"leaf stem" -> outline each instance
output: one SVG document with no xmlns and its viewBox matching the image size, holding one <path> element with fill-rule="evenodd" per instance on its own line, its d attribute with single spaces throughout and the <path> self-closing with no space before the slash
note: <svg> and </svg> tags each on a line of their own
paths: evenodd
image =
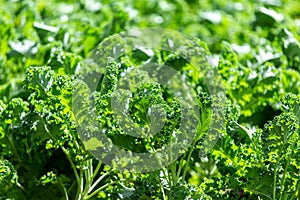
<svg viewBox="0 0 300 200">
<path fill-rule="evenodd" d="M 189 164 L 193 150 L 194 150 L 194 147 L 197 141 L 198 140 L 194 140 L 189 151 L 187 161 L 185 165 L 184 171 L 183 172 L 182 179 L 185 180 L 185 178 L 189 165 Z"/>
<path fill-rule="evenodd" d="M 89 193 L 96 187 L 99 182 L 100 182 L 111 173 L 109 172 L 107 172 L 105 173 L 98 178 L 92 185 L 89 189 L 88 191 Z"/>
<path fill-rule="evenodd" d="M 60 147 L 66 156 L 68 160 L 71 165 L 72 168 L 75 175 L 78 186 L 79 187 L 80 187 L 81 181 L 81 180 L 78 174 L 76 167 L 71 158 L 69 153 L 68 152 L 62 145 L 58 143 L 55 138 L 50 132 L 43 120 L 41 120 L 44 126 L 44 128 L 46 132 L 51 138 L 52 140 L 56 141 L 57 143 Z M 78 194 L 79 197 L 79 195 L 78 190 L 77 193 L 76 198 Z"/>
<path fill-rule="evenodd" d="M 122 180 L 117 180 L 119 181 L 114 181 L 106 184 L 102 186 L 89 195 L 84 198 L 85 200 L 89 199 L 95 195 L 99 192 L 107 187 L 116 183 L 120 182 Z"/>
</svg>

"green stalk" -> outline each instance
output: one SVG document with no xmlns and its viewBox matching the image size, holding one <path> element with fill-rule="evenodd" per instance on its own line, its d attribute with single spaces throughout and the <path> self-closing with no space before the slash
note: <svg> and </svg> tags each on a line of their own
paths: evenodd
<svg viewBox="0 0 300 200">
<path fill-rule="evenodd" d="M 274 174 L 273 187 L 273 200 L 276 200 L 276 185 L 277 177 L 276 179 L 277 175 L 277 169 L 279 164 L 277 164 L 275 170 Z"/>
<path fill-rule="evenodd" d="M 84 200 L 88 194 L 93 191 L 93 190 L 97 185 L 97 184 L 105 178 L 110 172 L 105 173 L 101 176 L 92 184 L 92 183 L 94 179 L 97 175 L 101 167 L 102 163 L 99 161 L 95 170 L 94 172 L 93 170 L 92 163 L 92 159 L 88 161 L 89 167 L 90 165 L 88 172 L 86 172 L 86 183 L 84 191 L 82 196 Z"/>
<path fill-rule="evenodd" d="M 186 177 L 187 170 L 189 166 L 189 164 L 193 150 L 194 150 L 194 147 L 197 141 L 198 140 L 194 140 L 188 154 L 187 162 L 186 162 L 182 177 L 183 179 L 184 181 L 185 179 L 185 175 Z"/>
<path fill-rule="evenodd" d="M 87 169 L 85 170 L 84 171 L 85 178 L 86 182 L 84 188 L 82 196 L 83 196 L 84 199 L 84 197 L 88 192 L 88 190 L 92 182 L 92 177 L 91 179 L 93 172 L 92 159 L 90 159 L 86 161 L 86 163 Z"/>
<path fill-rule="evenodd" d="M 281 184 L 282 186 L 280 197 L 279 199 L 282 199 L 282 193 L 283 195 L 282 189 L 284 189 L 284 185 L 286 181 L 287 175 L 286 177 L 287 171 L 287 169 L 289 165 L 289 163 L 287 160 L 286 163 L 283 176 L 283 180 Z"/>
<path fill-rule="evenodd" d="M 96 167 L 95 171 L 93 171 L 92 163 L 92 159 L 91 158 L 90 168 L 91 166 L 90 172 L 92 173 L 89 173 L 89 178 L 87 179 L 89 183 L 88 185 L 88 189 L 87 191 L 89 194 L 90 190 L 90 187 L 94 179 L 98 173 L 98 171 L 99 171 L 102 164 L 100 161 L 98 163 Z"/>
<path fill-rule="evenodd" d="M 164 169 L 166 168 L 163 168 L 162 171 L 164 175 L 165 180 L 166 179 L 169 186 L 170 188 L 171 186 L 171 182 L 169 172 L 168 175 L 166 173 Z M 169 196 L 170 198 L 170 193 L 172 192 L 169 192 Z"/>
<path fill-rule="evenodd" d="M 68 194 L 76 184 L 78 182 L 73 182 L 72 184 L 68 189 Z"/>
<path fill-rule="evenodd" d="M 122 180 L 117 180 L 119 181 L 114 181 L 110 183 L 108 183 L 99 188 L 89 195 L 84 198 L 84 200 L 90 199 L 91 198 L 102 190 L 109 186 L 119 182 L 120 181 L 124 181 Z"/>
<path fill-rule="evenodd" d="M 163 200 L 167 200 L 166 197 L 162 183 L 160 181 L 160 184 L 163 196 Z"/>
<path fill-rule="evenodd" d="M 83 177 L 83 170 L 81 165 L 80 169 L 79 180 L 79 185 L 78 183 L 76 198 L 74 199 L 78 200 L 81 200 L 82 198 L 83 186 L 84 182 Z"/>
<path fill-rule="evenodd" d="M 92 179 L 94 179 L 99 171 L 101 167 L 102 163 L 103 162 L 99 161 L 93 174 Z"/>
<path fill-rule="evenodd" d="M 100 182 L 106 177 L 110 174 L 110 172 L 106 172 L 108 173 L 105 173 L 96 180 L 89 189 L 88 191 L 89 193 L 96 187 L 99 182 Z"/>
<path fill-rule="evenodd" d="M 17 181 L 16 180 L 16 184 L 22 191 L 26 191 L 24 187 Z"/>
<path fill-rule="evenodd" d="M 278 168 L 281 161 L 281 158 L 282 154 L 280 149 L 279 155 L 278 153 L 280 159 L 277 161 L 276 167 L 274 173 L 273 189 L 273 200 L 276 200 L 276 186 L 277 178 Z"/>
<path fill-rule="evenodd" d="M 21 164 L 22 160 L 23 159 L 21 159 L 19 154 L 18 153 L 14 144 L 12 141 L 12 139 L 7 135 L 5 135 L 5 137 L 7 140 L 9 144 L 9 146 L 10 146 L 13 153 L 17 158 L 18 162 L 20 162 Z"/>
<path fill-rule="evenodd" d="M 59 181 L 59 182 L 63 189 L 65 196 L 65 200 L 69 200 L 68 193 L 67 189 L 66 188 L 63 184 L 63 183 Z"/>
<path fill-rule="evenodd" d="M 69 154 L 65 148 L 61 146 L 62 151 L 63 151 L 67 158 L 69 162 L 70 163 L 76 178 L 78 186 L 79 187 L 81 183 L 81 180 L 78 173 L 75 165 L 71 159 L 70 155 Z"/>
<path fill-rule="evenodd" d="M 276 187 L 277 177 L 278 169 L 281 159 L 279 159 L 276 166 L 274 173 L 274 176 L 273 187 L 274 185 L 273 190 L 273 200 L 276 200 Z M 281 150 L 279 154 L 280 156 L 281 154 Z"/>
<path fill-rule="evenodd" d="M 184 166 L 183 162 L 182 164 L 183 160 L 182 158 L 179 162 L 179 167 L 177 173 L 177 179 L 179 179 L 181 172 L 183 164 Z"/>
<path fill-rule="evenodd" d="M 167 175 L 166 174 L 164 170 L 163 171 L 164 175 L 168 183 L 168 184 L 170 188 L 172 183 L 171 182 L 171 177 L 169 171 Z"/>
<path fill-rule="evenodd" d="M 96 169 L 97 171 L 97 172 L 94 172 L 93 169 L 93 164 L 92 159 L 88 159 L 90 160 L 84 161 L 87 163 L 82 166 L 81 171 L 84 172 L 84 179 L 82 178 L 81 186 L 80 190 L 77 190 L 82 194 L 77 198 L 81 199 L 85 199 L 85 198 L 88 194 L 90 191 L 91 185 L 93 181 L 94 177 L 95 177 L 100 167 L 97 167 L 100 165 L 98 164 Z M 86 167 L 86 170 L 82 169 L 85 167 Z M 83 181 L 83 180 L 85 180 L 85 185 Z"/>
<path fill-rule="evenodd" d="M 75 175 L 78 186 L 79 187 L 81 183 L 81 180 L 78 174 L 76 167 L 71 158 L 70 155 L 64 147 L 58 143 L 60 147 L 66 156 L 72 168 Z M 41 120 L 44 126 L 44 128 L 46 132 L 50 137 L 53 141 L 56 141 L 55 137 L 51 134 L 46 125 L 43 121 L 44 120 Z M 77 193 L 76 198 L 78 194 L 79 197 L 78 190 Z"/>
<path fill-rule="evenodd" d="M 177 181 L 176 178 L 176 168 L 175 164 L 176 166 L 175 162 L 177 161 L 174 161 L 174 162 L 170 164 L 171 175 L 170 180 L 171 184 L 170 186 L 169 184 L 170 188 L 175 185 L 176 181 Z M 172 147 L 169 148 L 169 152 L 170 160 L 174 159 L 172 157 L 173 154 L 172 153 Z M 171 145 L 172 143 L 172 138 L 171 136 L 170 143 Z"/>
</svg>

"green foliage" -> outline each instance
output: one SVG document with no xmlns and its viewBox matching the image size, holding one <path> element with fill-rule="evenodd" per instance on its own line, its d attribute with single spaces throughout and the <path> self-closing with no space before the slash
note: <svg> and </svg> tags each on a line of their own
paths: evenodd
<svg viewBox="0 0 300 200">
<path fill-rule="evenodd" d="M 15 172 L 14 168 L 11 163 L 6 160 L 1 160 L 0 165 L 0 184 L 2 188 L 7 187 L 5 186 L 9 184 L 16 180 L 16 170 Z"/>
<path fill-rule="evenodd" d="M 201 199 L 300 199 L 300 127 L 300 55 L 299 2 L 291 0 L 229 1 L 152 0 L 106 1 L 91 0 L 69 1 L 51 0 L 34 0 L 14 1 L 6 0 L 0 2 L 0 192 L 0 199 L 140 199 L 144 200 Z M 151 152 L 171 141 L 173 132 L 180 134 L 179 128 L 182 112 L 191 105 L 181 104 L 180 99 L 173 95 L 169 87 L 158 84 L 164 81 L 163 70 L 142 70 L 138 67 L 131 71 L 131 66 L 140 66 L 150 61 L 170 66 L 186 79 L 196 96 L 199 106 L 197 133 L 187 151 L 170 165 L 153 172 L 141 173 L 114 170 L 94 158 L 88 150 L 92 151 L 107 144 L 95 137 L 85 142 L 80 140 L 73 110 L 77 96 L 71 96 L 77 85 L 81 90 L 95 89 L 91 96 L 95 105 L 97 120 L 101 126 L 107 128 L 106 136 L 117 146 L 137 152 Z M 115 60 L 99 66 L 86 59 L 97 44 L 112 35 L 130 28 L 157 27 L 174 29 L 197 39 L 179 52 L 154 51 L 152 56 L 140 50 L 135 50 Z M 188 46 L 196 43 L 200 45 L 199 53 L 206 53 L 220 74 L 221 80 L 212 79 L 191 72 L 191 65 L 179 55 L 190 55 Z M 218 131 L 218 140 L 212 149 L 204 138 L 210 138 L 207 132 L 214 121 L 220 122 L 226 128 Z M 221 97 L 210 94 L 204 79 L 212 83 L 220 81 L 225 89 L 227 100 L 222 103 Z M 146 137 L 139 138 L 125 134 L 130 128 L 153 132 Z M 216 117 L 216 103 L 225 117 L 224 122 Z M 81 89 L 80 83 L 75 81 L 75 74 L 89 86 Z M 172 86 L 184 93 L 185 89 L 179 81 Z M 128 99 L 128 113 L 129 118 L 123 118 L 125 103 Z M 130 81 L 121 75 L 125 72 L 132 77 Z M 86 126 L 85 131 L 94 131 L 92 127 Z M 160 115 L 150 114 L 154 108 Z M 111 109 L 111 103 L 122 102 L 114 105 L 115 109 Z M 89 69 L 92 75 L 84 77 Z M 149 80 L 157 77 L 155 84 Z M 90 98 L 81 93 L 80 98 Z M 105 56 L 99 60 L 107 60 Z M 117 88 L 119 93 L 113 92 Z"/>
</svg>

